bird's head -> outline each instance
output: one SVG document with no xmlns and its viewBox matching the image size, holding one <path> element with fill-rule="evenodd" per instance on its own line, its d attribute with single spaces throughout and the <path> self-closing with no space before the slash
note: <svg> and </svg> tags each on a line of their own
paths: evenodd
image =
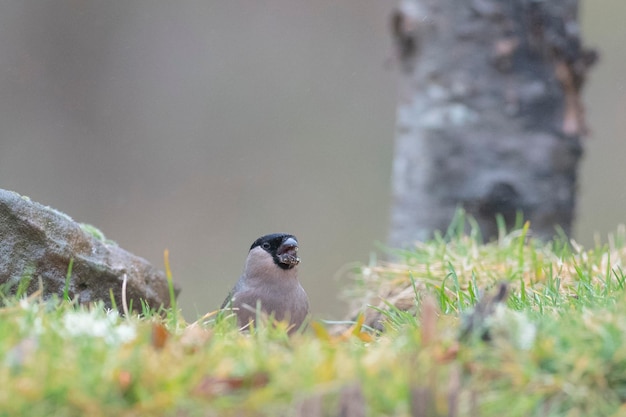
<svg viewBox="0 0 626 417">
<path fill-rule="evenodd" d="M 300 263 L 300 259 L 298 255 L 298 243 L 295 236 L 288 234 L 276 233 L 278 234 L 270 234 L 259 238 L 251 246 L 250 251 L 251 251 L 258 247 L 268 253 L 272 258 L 275 264 L 282 269 L 291 269 Z"/>
</svg>

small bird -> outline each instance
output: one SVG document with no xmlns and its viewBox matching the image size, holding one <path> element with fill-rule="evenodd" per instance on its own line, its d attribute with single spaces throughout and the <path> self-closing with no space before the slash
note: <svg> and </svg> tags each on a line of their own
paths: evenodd
<svg viewBox="0 0 626 417">
<path fill-rule="evenodd" d="M 283 233 L 266 235 L 257 239 L 251 246 L 247 257 L 242 275 L 223 303 L 221 308 L 232 308 L 237 315 L 239 326 L 245 326 L 256 319 L 258 302 L 262 312 L 269 315 L 273 314 L 274 318 L 280 321 L 288 321 L 290 325 L 290 332 L 299 329 L 307 316 L 309 311 L 309 304 L 307 295 L 297 278 L 297 265 L 301 262 L 298 253 L 298 242 L 295 236 Z"/>
</svg>

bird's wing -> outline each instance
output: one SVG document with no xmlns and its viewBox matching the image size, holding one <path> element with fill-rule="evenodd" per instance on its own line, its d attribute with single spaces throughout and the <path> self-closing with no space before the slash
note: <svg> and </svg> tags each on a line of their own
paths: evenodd
<svg viewBox="0 0 626 417">
<path fill-rule="evenodd" d="M 228 307 L 232 307 L 232 305 L 233 297 L 244 289 L 244 280 L 242 275 L 225 299 L 220 308 L 223 309 Z"/>
</svg>

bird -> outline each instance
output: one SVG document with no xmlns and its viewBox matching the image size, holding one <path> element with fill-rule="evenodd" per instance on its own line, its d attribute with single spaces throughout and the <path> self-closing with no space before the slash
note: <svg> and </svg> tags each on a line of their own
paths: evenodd
<svg viewBox="0 0 626 417">
<path fill-rule="evenodd" d="M 257 318 L 257 304 L 263 314 L 272 315 L 277 321 L 288 321 L 290 334 L 302 327 L 309 313 L 309 305 L 308 296 L 297 278 L 297 267 L 300 262 L 298 254 L 298 242 L 296 237 L 290 234 L 282 233 L 275 233 L 263 236 L 254 241 L 250 248 L 244 267 L 243 273 L 222 304 L 221 309 L 231 309 L 236 313 L 239 325 L 244 328 Z"/>
</svg>

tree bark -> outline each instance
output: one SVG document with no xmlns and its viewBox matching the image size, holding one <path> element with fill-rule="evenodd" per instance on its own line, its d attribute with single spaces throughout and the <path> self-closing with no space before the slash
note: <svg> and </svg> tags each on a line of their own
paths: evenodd
<svg viewBox="0 0 626 417">
<path fill-rule="evenodd" d="M 393 176 L 393 200 L 390 243 L 395 246 L 402 246 L 415 240 L 427 239 L 437 230 L 445 231 L 459 206 L 476 219 L 485 239 L 497 236 L 496 214 L 501 214 L 509 229 L 515 223 L 516 212 L 521 212 L 536 236 L 543 238 L 553 237 L 557 226 L 569 235 L 575 213 L 578 165 L 584 150 L 580 139 L 587 133 L 580 93 L 589 68 L 597 58 L 595 51 L 582 48 L 578 23 L 578 0 L 541 1 L 537 0 L 402 0 L 391 18 L 400 78 L 400 85 Z"/>
</svg>

